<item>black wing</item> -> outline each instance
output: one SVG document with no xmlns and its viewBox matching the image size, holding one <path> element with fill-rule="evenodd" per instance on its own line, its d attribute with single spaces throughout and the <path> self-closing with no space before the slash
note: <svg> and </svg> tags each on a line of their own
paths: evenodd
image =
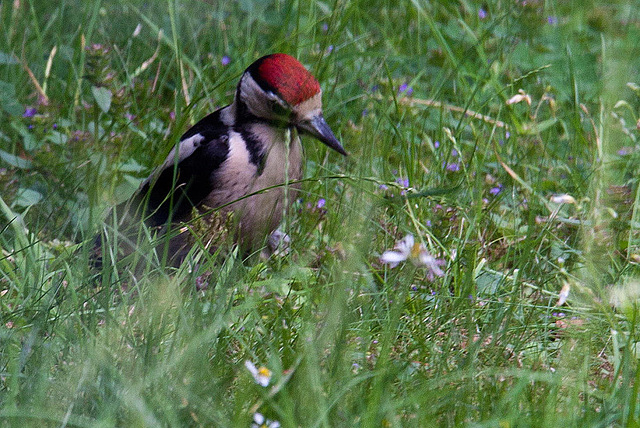
<svg viewBox="0 0 640 428">
<path fill-rule="evenodd" d="M 227 157 L 229 149 L 228 135 L 206 135 L 211 132 L 200 133 L 204 138 L 203 142 L 188 156 L 176 163 L 171 162 L 155 177 L 146 182 L 135 196 L 138 201 L 146 204 L 143 217 L 149 227 L 164 225 L 169 221 L 185 221 L 189 219 L 193 207 L 197 207 L 215 187 L 215 172 Z"/>
<path fill-rule="evenodd" d="M 162 168 L 151 175 L 131 199 L 118 205 L 114 209 L 119 222 L 126 227 L 131 227 L 143 218 L 148 227 L 164 226 L 170 221 L 188 221 L 193 208 L 197 207 L 210 192 L 215 189 L 216 171 L 227 158 L 229 150 L 229 127 L 222 122 L 220 109 L 199 121 L 180 138 L 180 145 L 192 137 L 200 135 L 198 146 L 189 154 L 177 159 L 168 158 Z M 94 247 L 91 257 L 91 265 L 99 268 L 102 264 L 101 248 L 103 243 L 103 236 L 100 232 L 94 239 Z"/>
<path fill-rule="evenodd" d="M 150 227 L 161 226 L 170 221 L 185 221 L 189 220 L 193 207 L 197 207 L 215 187 L 215 173 L 227 157 L 229 152 L 228 129 L 223 123 L 218 110 L 199 121 L 181 137 L 180 144 L 186 143 L 189 138 L 202 136 L 196 149 L 183 158 L 171 159 L 172 154 L 166 160 L 162 170 L 155 172 L 143 185 L 128 204 L 130 209 L 136 210 Z"/>
</svg>

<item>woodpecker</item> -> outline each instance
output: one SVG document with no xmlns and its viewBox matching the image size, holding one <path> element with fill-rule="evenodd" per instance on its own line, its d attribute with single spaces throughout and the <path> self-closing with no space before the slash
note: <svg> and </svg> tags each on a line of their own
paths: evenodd
<svg viewBox="0 0 640 428">
<path fill-rule="evenodd" d="M 169 245 L 169 254 L 174 264 L 180 263 L 188 251 L 190 242 L 184 227 L 195 215 L 232 214 L 235 240 L 245 251 L 257 250 L 268 235 L 277 229 L 288 206 L 294 198 L 298 185 L 286 185 L 302 178 L 303 160 L 299 134 L 310 135 L 344 156 L 348 154 L 323 117 L 320 85 L 310 72 L 296 59 L 284 53 L 274 53 L 256 60 L 242 74 L 232 103 L 206 116 L 185 132 L 164 161 L 143 183 L 131 199 L 114 208 L 120 222 L 143 221 L 149 227 L 164 233 L 173 230 Z M 175 236 L 176 229 L 184 231 Z"/>
</svg>

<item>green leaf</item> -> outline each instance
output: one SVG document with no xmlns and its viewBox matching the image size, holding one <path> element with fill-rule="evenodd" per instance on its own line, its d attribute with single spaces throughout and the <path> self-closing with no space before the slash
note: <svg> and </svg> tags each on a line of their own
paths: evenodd
<svg viewBox="0 0 640 428">
<path fill-rule="evenodd" d="M 4 64 L 9 65 L 16 64 L 20 63 L 18 61 L 13 54 L 9 54 L 2 52 L 0 52 L 0 64 Z"/>
<path fill-rule="evenodd" d="M 139 187 L 142 180 L 138 178 L 128 175 L 124 175 L 124 179 L 114 190 L 114 197 L 115 201 L 121 202 L 126 200 L 130 198 L 133 194 Z"/>
<path fill-rule="evenodd" d="M 12 166 L 18 168 L 24 169 L 28 169 L 32 167 L 32 163 L 30 161 L 11 154 L 0 149 L 0 159 Z"/>
<path fill-rule="evenodd" d="M 50 134 L 45 137 L 45 140 L 49 141 L 54 144 L 60 145 L 64 145 L 67 142 L 68 138 L 66 135 L 61 133 L 57 131 L 52 131 Z"/>
<path fill-rule="evenodd" d="M 130 159 L 125 163 L 119 166 L 118 170 L 122 172 L 141 172 L 147 170 L 147 167 L 145 167 L 141 165 L 136 161 L 134 159 Z"/>
<path fill-rule="evenodd" d="M 104 87 L 92 86 L 91 90 L 95 100 L 101 110 L 105 113 L 110 109 L 112 98 L 112 94 L 110 90 Z"/>
<path fill-rule="evenodd" d="M 20 115 L 24 112 L 24 108 L 18 101 L 15 94 L 15 85 L 11 83 L 0 81 L 0 107 L 8 113 L 15 116 Z"/>
<path fill-rule="evenodd" d="M 29 207 L 36 204 L 42 200 L 43 196 L 42 194 L 34 190 L 26 188 L 20 188 L 17 193 L 13 205 L 19 207 Z"/>
<path fill-rule="evenodd" d="M 522 134 L 525 135 L 535 135 L 542 132 L 546 130 L 558 122 L 558 118 L 551 118 L 538 123 L 533 122 L 531 123 L 527 123 L 523 125 Z"/>
<path fill-rule="evenodd" d="M 28 129 L 24 124 L 16 122 L 12 122 L 11 125 L 21 136 L 23 140 L 23 145 L 24 149 L 30 152 L 38 148 L 42 145 L 42 141 L 38 141 L 34 136 Z"/>
<path fill-rule="evenodd" d="M 483 271 L 476 277 L 477 291 L 478 295 L 495 295 L 500 288 L 505 282 L 504 276 L 496 274 L 491 272 Z"/>
</svg>

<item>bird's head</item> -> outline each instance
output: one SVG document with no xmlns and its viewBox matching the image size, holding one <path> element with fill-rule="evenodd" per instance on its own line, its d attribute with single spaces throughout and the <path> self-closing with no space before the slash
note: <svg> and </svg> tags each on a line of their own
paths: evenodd
<svg viewBox="0 0 640 428">
<path fill-rule="evenodd" d="M 244 73 L 238 86 L 236 97 L 246 108 L 248 113 L 260 119 L 295 127 L 301 132 L 313 136 L 331 148 L 344 155 L 348 154 L 337 139 L 322 115 L 321 89 L 319 83 L 313 76 L 298 60 L 286 54 L 277 53 L 262 57 L 250 65 Z"/>
</svg>

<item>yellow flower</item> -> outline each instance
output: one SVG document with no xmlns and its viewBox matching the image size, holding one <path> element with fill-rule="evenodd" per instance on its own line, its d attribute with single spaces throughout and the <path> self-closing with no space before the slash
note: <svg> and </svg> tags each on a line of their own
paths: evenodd
<svg viewBox="0 0 640 428">
<path fill-rule="evenodd" d="M 261 386 L 266 387 L 268 386 L 271 379 L 272 375 L 271 371 L 267 368 L 263 366 L 259 368 L 256 367 L 255 364 L 248 360 L 245 361 L 245 366 L 254 378 L 255 382 Z"/>
</svg>

